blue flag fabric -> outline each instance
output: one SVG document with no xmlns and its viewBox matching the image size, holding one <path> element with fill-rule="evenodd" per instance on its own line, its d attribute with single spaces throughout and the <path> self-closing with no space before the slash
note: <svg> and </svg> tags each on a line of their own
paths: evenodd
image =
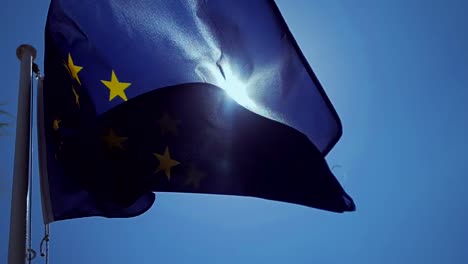
<svg viewBox="0 0 468 264">
<path fill-rule="evenodd" d="M 266 0 L 250 1 L 246 0 L 226 1 L 182 0 L 166 1 L 144 0 L 135 1 L 115 0 L 51 0 L 45 33 L 45 76 L 40 115 L 40 143 L 41 183 L 46 222 L 92 216 L 115 217 L 132 217 L 143 213 L 151 207 L 155 199 L 154 192 L 179 192 L 249 196 L 293 203 L 335 212 L 354 211 L 354 201 L 345 192 L 328 167 L 325 157 L 341 136 L 342 130 L 339 118 L 316 77 L 301 52 L 274 2 Z"/>
</svg>

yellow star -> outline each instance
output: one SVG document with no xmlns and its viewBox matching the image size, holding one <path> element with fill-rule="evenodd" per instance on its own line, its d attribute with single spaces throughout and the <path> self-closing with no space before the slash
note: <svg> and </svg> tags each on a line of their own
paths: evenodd
<svg viewBox="0 0 468 264">
<path fill-rule="evenodd" d="M 101 136 L 101 140 L 102 138 L 106 143 L 109 148 L 119 148 L 123 150 L 124 149 L 122 145 L 122 143 L 128 139 L 127 137 L 121 137 L 116 134 L 113 129 L 109 129 L 109 131 L 108 135 L 104 136 Z"/>
<path fill-rule="evenodd" d="M 74 87 L 72 85 L 72 90 L 75 97 L 75 102 L 78 107 L 79 108 L 80 108 L 79 97 L 79 96 Z"/>
<path fill-rule="evenodd" d="M 110 90 L 109 101 L 111 101 L 117 96 L 118 96 L 125 101 L 127 101 L 127 97 L 125 93 L 125 89 L 126 89 L 132 84 L 130 83 L 119 82 L 119 81 L 116 76 L 114 71 L 112 70 L 111 80 L 109 81 L 101 80 L 102 83 Z"/>
<path fill-rule="evenodd" d="M 56 131 L 60 128 L 59 123 L 63 120 L 56 119 L 54 120 L 53 121 L 53 127 L 54 131 Z"/>
<path fill-rule="evenodd" d="M 156 171 L 154 172 L 156 173 L 160 171 L 164 171 L 169 181 L 171 176 L 170 173 L 172 171 L 170 171 L 172 167 L 177 165 L 181 163 L 177 161 L 172 159 L 171 159 L 168 147 L 166 147 L 164 154 L 165 155 L 161 155 L 157 153 L 153 153 L 153 154 L 159 161 L 159 165 Z"/>
<path fill-rule="evenodd" d="M 177 135 L 177 126 L 180 122 L 179 120 L 175 120 L 171 119 L 169 115 L 166 113 L 165 113 L 162 118 L 157 121 L 159 125 L 161 130 L 161 134 L 164 135 L 167 133 L 172 133 L 175 135 Z"/>
<path fill-rule="evenodd" d="M 83 67 L 75 65 L 72 58 L 70 52 L 68 55 L 68 63 L 64 65 L 73 79 L 76 79 L 79 84 L 81 85 L 80 78 L 79 80 L 78 74 L 82 69 Z"/>
<path fill-rule="evenodd" d="M 198 189 L 200 184 L 200 181 L 207 176 L 206 175 L 206 174 L 199 170 L 192 164 L 191 164 L 188 170 L 187 175 L 188 177 L 185 182 L 185 185 L 193 185 L 194 189 Z"/>
</svg>

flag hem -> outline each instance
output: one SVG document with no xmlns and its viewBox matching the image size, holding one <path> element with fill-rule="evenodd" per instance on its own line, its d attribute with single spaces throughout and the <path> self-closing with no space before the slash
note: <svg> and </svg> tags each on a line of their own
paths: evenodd
<svg viewBox="0 0 468 264">
<path fill-rule="evenodd" d="M 48 224 L 54 221 L 50 196 L 49 184 L 48 180 L 47 161 L 47 149 L 45 137 L 44 110 L 43 84 L 44 78 L 42 77 L 38 79 L 37 91 L 38 89 L 37 102 L 37 126 L 38 148 L 39 171 L 42 211 L 44 224 Z"/>
</svg>

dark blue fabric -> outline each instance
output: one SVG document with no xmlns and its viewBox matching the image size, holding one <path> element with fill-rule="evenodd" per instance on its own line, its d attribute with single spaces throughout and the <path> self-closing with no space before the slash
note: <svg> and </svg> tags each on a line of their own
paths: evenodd
<svg viewBox="0 0 468 264">
<path fill-rule="evenodd" d="M 336 212 L 355 210 L 354 204 L 330 171 L 324 157 L 341 136 L 340 120 L 316 78 L 301 53 L 273 1 L 184 1 L 66 1 L 52 0 L 46 27 L 44 102 L 45 143 L 49 196 L 54 220 L 91 216 L 129 217 L 144 213 L 154 202 L 154 192 L 183 192 L 250 196 L 294 203 Z M 126 89 L 113 97 L 105 82 L 122 82 Z M 111 130 L 120 141 L 111 146 L 106 140 Z M 161 163 L 162 155 L 174 162 L 167 171 Z"/>
</svg>

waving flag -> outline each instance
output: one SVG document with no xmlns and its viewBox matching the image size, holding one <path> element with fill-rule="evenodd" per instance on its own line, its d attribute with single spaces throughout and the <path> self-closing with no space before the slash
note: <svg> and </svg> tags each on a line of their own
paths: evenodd
<svg viewBox="0 0 468 264">
<path fill-rule="evenodd" d="M 51 0 L 45 34 L 45 76 L 39 119 L 41 184 L 46 222 L 90 216 L 117 217 L 132 217 L 143 213 L 151 207 L 155 199 L 155 192 L 178 192 L 248 196 L 298 204 L 335 212 L 354 211 L 355 205 L 331 172 L 324 158 L 340 138 L 342 131 L 339 118 L 324 91 L 298 47 L 273 1 L 261 0 L 212 1 L 196 0 L 158 1 L 92 0 Z"/>
</svg>

